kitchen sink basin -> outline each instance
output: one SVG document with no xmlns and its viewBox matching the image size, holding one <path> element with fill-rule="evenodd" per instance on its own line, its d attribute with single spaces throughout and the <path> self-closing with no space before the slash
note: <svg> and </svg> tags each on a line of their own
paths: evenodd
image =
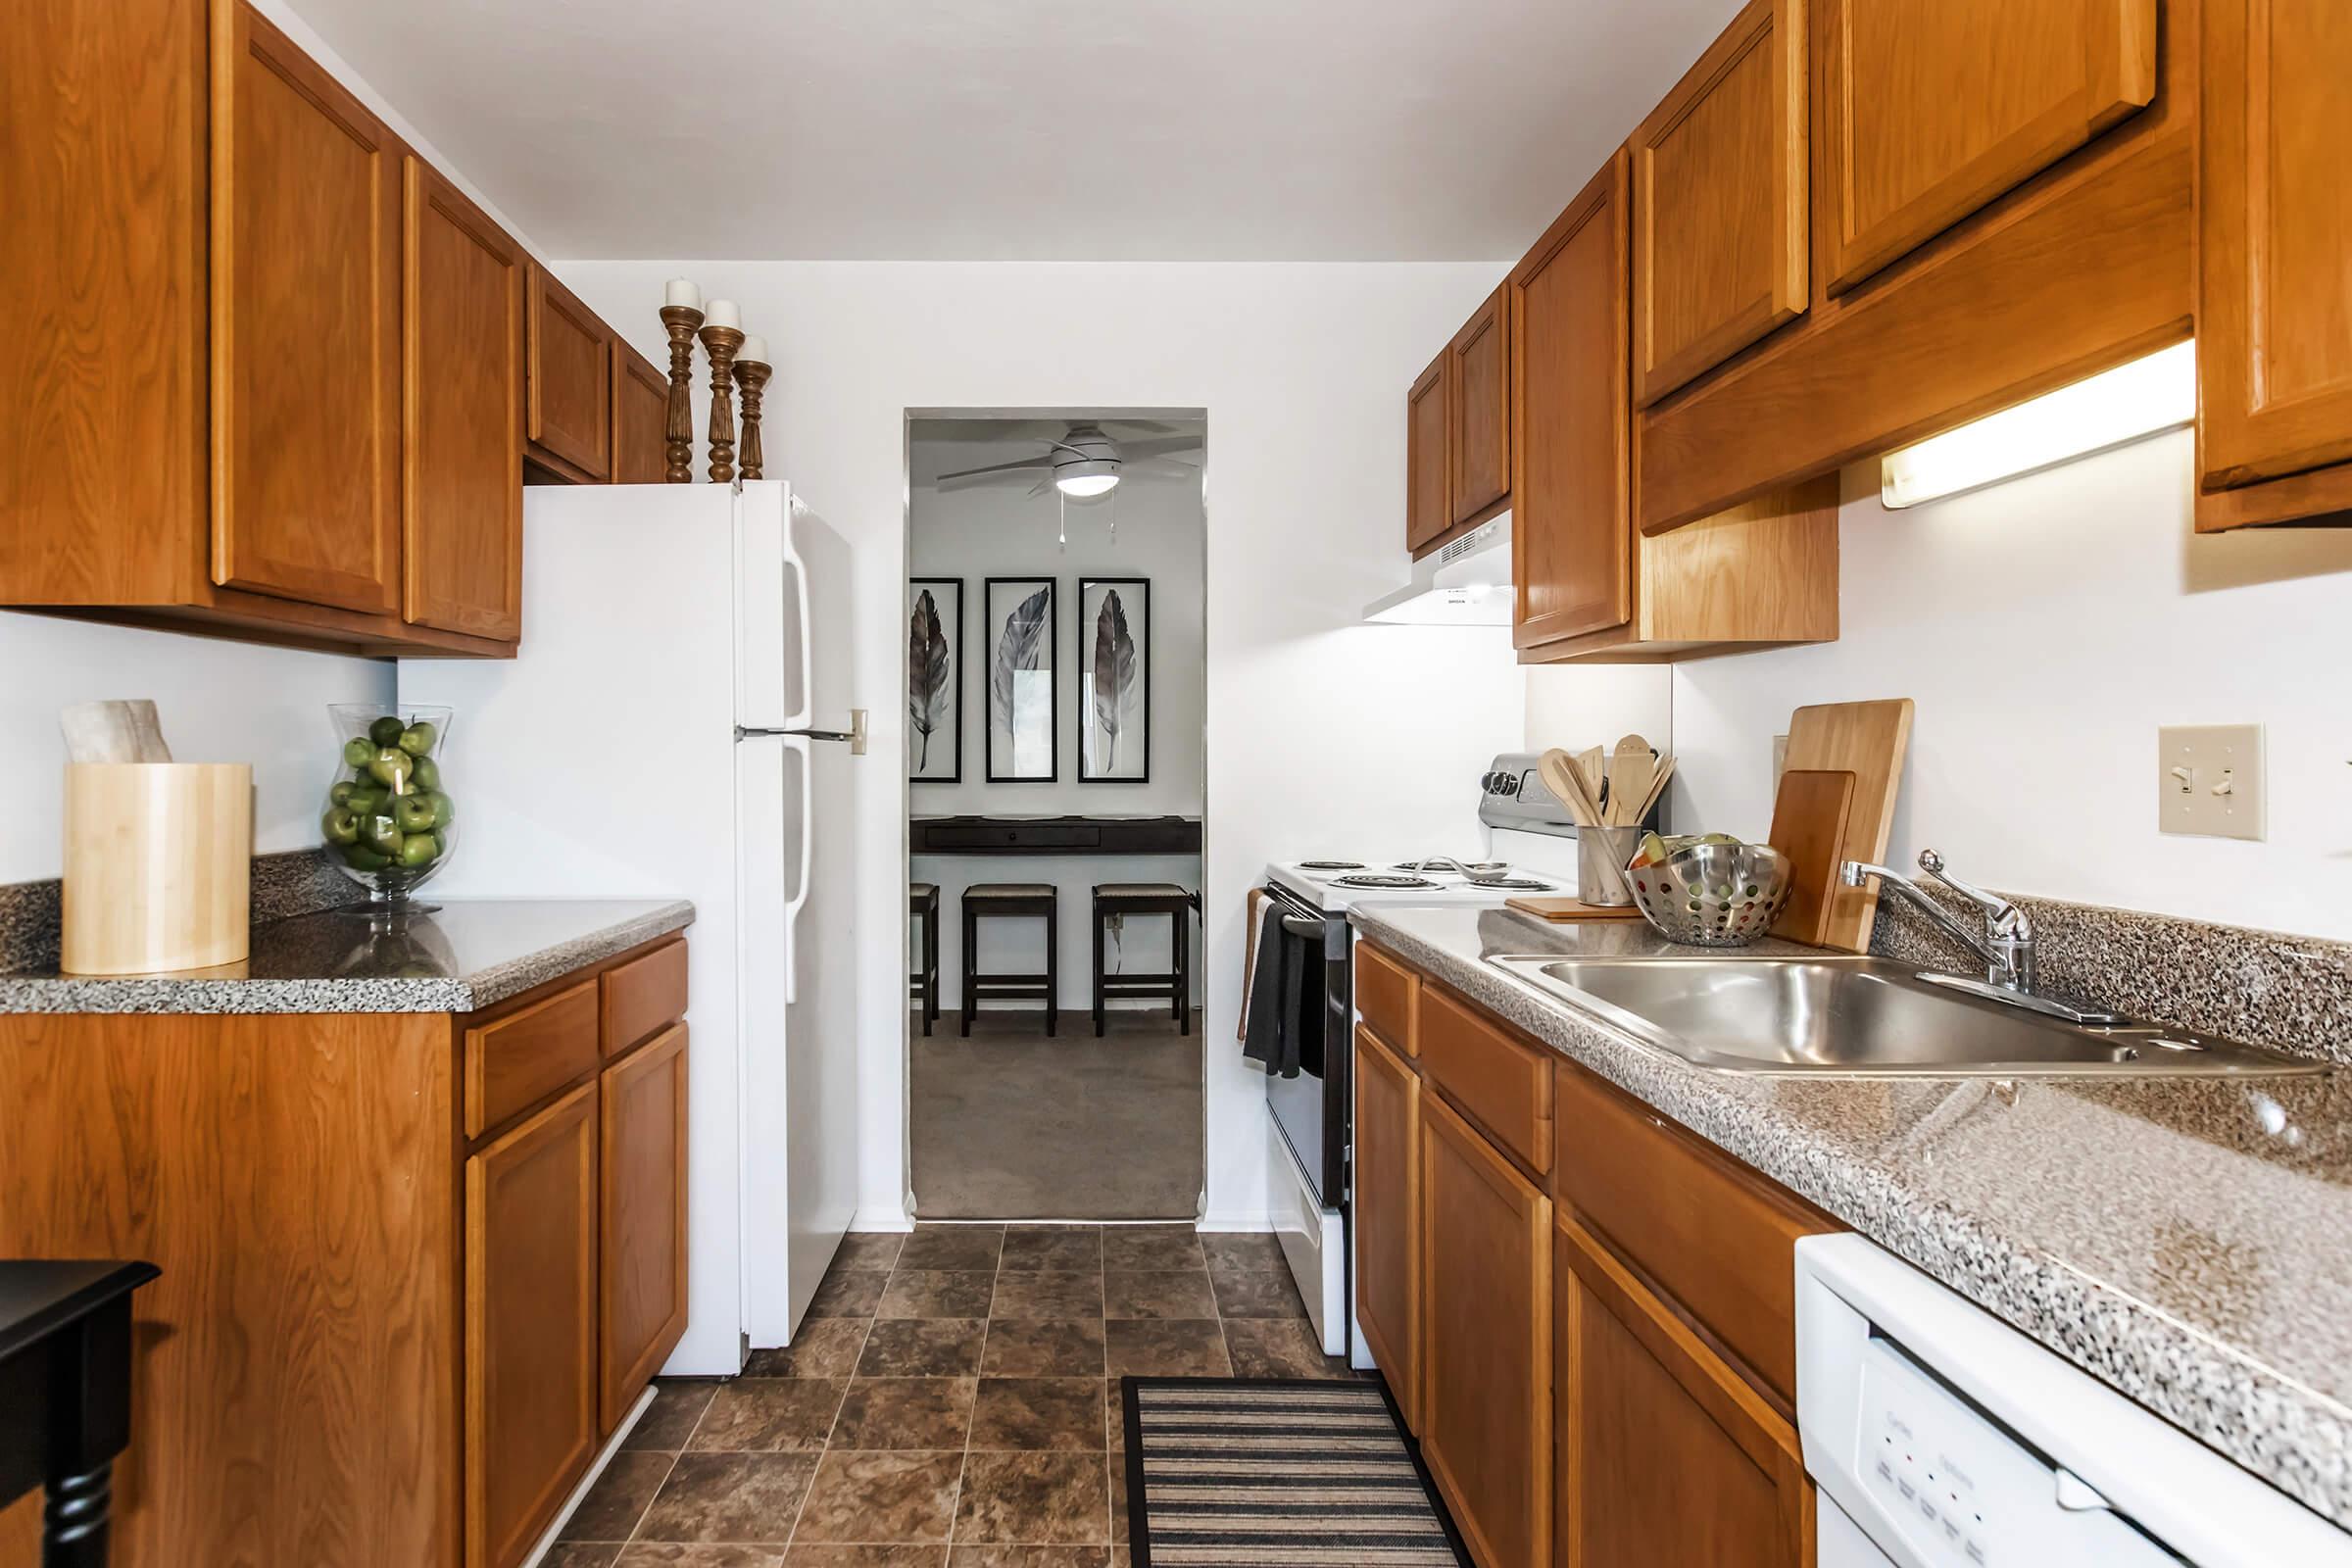
<svg viewBox="0 0 2352 1568">
<path fill-rule="evenodd" d="M 2271 1075 L 2318 1072 L 2320 1065 L 2265 1050 L 2152 1024 L 2083 1025 L 1948 989 L 1910 965 L 1873 957 L 1584 957 L 1501 956 L 1487 960 L 1572 1006 L 1701 1067 L 1737 1073 L 2015 1077 L 2056 1075 Z"/>
</svg>

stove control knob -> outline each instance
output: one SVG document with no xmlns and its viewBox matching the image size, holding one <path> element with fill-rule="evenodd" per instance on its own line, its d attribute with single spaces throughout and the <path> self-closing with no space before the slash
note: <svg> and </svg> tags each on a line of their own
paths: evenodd
<svg viewBox="0 0 2352 1568">
<path fill-rule="evenodd" d="M 1502 780 L 1501 793 L 1508 797 L 1516 797 L 1520 791 L 1520 781 L 1515 777 L 1507 777 Z"/>
<path fill-rule="evenodd" d="M 1492 770 L 1482 776 L 1481 783 L 1482 792 L 1492 794 L 1499 792 L 1499 774 Z"/>
</svg>

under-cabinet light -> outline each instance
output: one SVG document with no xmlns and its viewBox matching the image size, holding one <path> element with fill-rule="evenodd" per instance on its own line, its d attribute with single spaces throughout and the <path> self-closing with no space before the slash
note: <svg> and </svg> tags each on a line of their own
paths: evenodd
<svg viewBox="0 0 2352 1568">
<path fill-rule="evenodd" d="M 1887 455 L 1882 463 L 1882 503 L 1894 511 L 1981 488 L 2189 424 L 2196 411 L 2194 340 L 2159 351 Z"/>
</svg>

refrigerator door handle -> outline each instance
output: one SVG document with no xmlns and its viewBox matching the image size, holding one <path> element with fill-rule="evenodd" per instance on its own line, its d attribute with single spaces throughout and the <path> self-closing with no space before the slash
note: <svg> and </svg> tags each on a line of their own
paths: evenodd
<svg viewBox="0 0 2352 1568">
<path fill-rule="evenodd" d="M 784 911 L 785 1004 L 790 1005 L 798 1001 L 798 952 L 797 929 L 801 913 L 809 900 L 812 860 L 814 760 L 809 736 L 789 733 L 781 738 L 784 748 L 799 759 L 800 829 L 798 837 L 799 863 Z"/>
<path fill-rule="evenodd" d="M 798 497 L 787 499 L 783 566 L 791 572 L 798 635 L 798 663 L 799 691 L 798 700 L 787 722 L 789 727 L 807 726 L 813 717 L 813 680 L 808 573 L 806 564 L 796 549 L 791 524 L 801 508 Z"/>
</svg>

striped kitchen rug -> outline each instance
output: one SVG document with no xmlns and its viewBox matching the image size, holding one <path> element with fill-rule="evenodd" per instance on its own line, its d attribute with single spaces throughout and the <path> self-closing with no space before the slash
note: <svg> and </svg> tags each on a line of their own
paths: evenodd
<svg viewBox="0 0 2352 1568">
<path fill-rule="evenodd" d="M 1131 1550 L 1136 1568 L 1255 1568 L 1259 1565 L 1345 1565 L 1348 1568 L 1462 1568 L 1469 1562 L 1383 1387 L 1373 1382 L 1152 1378 L 1125 1380 L 1123 1391 Z"/>
</svg>

